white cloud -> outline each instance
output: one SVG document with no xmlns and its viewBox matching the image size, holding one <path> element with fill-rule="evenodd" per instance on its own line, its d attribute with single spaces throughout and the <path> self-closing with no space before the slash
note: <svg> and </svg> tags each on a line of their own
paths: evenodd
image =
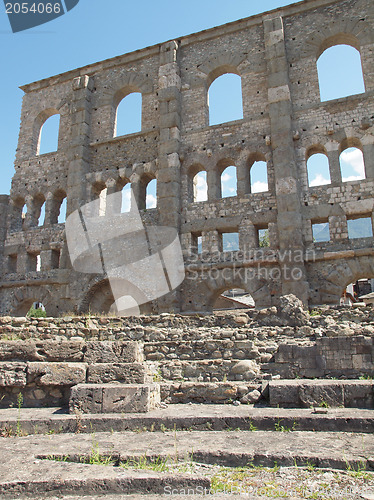
<svg viewBox="0 0 374 500">
<path fill-rule="evenodd" d="M 251 187 L 251 192 L 253 193 L 264 192 L 268 191 L 268 184 L 267 182 L 257 181 L 253 183 Z"/>
<path fill-rule="evenodd" d="M 206 201 L 207 199 L 207 189 L 206 174 L 202 173 L 198 173 L 196 177 L 195 192 L 195 201 Z"/>
<path fill-rule="evenodd" d="M 324 185 L 329 184 L 331 183 L 330 179 L 328 179 L 324 178 L 322 174 L 317 174 L 315 178 L 310 182 L 309 186 L 313 187 L 314 186 Z"/>
<path fill-rule="evenodd" d="M 131 211 L 130 210 L 131 204 L 131 190 L 129 189 L 126 189 L 122 190 L 122 202 L 121 211 L 122 213 Z"/>
<path fill-rule="evenodd" d="M 356 173 L 360 176 L 359 179 L 365 178 L 365 170 L 363 156 L 362 151 L 356 148 L 352 149 L 346 150 L 341 153 L 341 157 L 342 161 L 351 166 Z"/>
<path fill-rule="evenodd" d="M 221 177 L 221 181 L 223 182 L 227 182 L 231 179 L 233 178 L 229 175 L 230 174 L 224 173 Z"/>
<path fill-rule="evenodd" d="M 151 194 L 148 194 L 146 197 L 146 204 L 147 208 L 156 208 L 157 204 L 157 200 L 156 197 Z"/>
</svg>

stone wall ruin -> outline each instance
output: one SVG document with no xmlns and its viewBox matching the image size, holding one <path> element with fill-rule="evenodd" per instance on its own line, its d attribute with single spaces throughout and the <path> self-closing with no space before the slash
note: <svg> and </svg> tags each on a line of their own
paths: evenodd
<svg viewBox="0 0 374 500">
<path fill-rule="evenodd" d="M 144 307 L 144 312 L 210 311 L 217 297 L 225 290 L 241 287 L 251 294 L 257 307 L 277 305 L 280 296 L 292 293 L 309 305 L 338 303 L 345 286 L 360 278 L 374 278 L 373 238 L 348 239 L 347 220 L 369 217 L 374 225 L 373 204 L 374 178 L 374 16 L 372 0 L 309 0 L 130 53 L 23 86 L 24 95 L 14 176 L 10 196 L 0 196 L 0 313 L 23 317 L 35 300 L 43 303 L 50 317 L 73 311 L 107 312 L 114 301 L 105 275 L 84 275 L 73 271 L 67 250 L 63 223 L 57 223 L 62 200 L 67 199 L 67 214 L 104 193 L 116 193 L 130 182 L 144 222 L 174 227 L 179 232 L 186 263 L 186 279 L 177 290 Z M 360 51 L 366 93 L 324 102 L 320 98 L 316 61 L 324 50 L 338 44 L 347 44 Z M 241 76 L 244 119 L 209 127 L 208 90 L 213 80 L 228 72 Z M 138 133 L 115 137 L 116 109 L 123 98 L 134 91 L 142 94 L 142 130 Z M 365 180 L 343 182 L 338 157 L 348 146 L 362 150 L 365 164 Z M 331 184 L 309 187 L 306 163 L 311 154 L 322 153 L 328 157 Z M 60 116 L 58 151 L 39 155 L 40 130 L 48 118 L 56 114 Z M 250 171 L 254 161 L 267 162 L 268 192 L 250 193 Z M 221 198 L 221 173 L 229 164 L 237 167 L 237 196 Z M 194 178 L 199 171 L 207 171 L 208 201 L 193 202 Z M 153 179 L 157 179 L 157 208 L 145 210 L 146 186 Z M 312 225 L 329 222 L 330 241 L 319 243 L 313 241 Z M 222 234 L 239 233 L 239 251 L 223 252 Z M 259 249 L 259 230 L 268 229 L 270 247 Z M 42 205 L 46 208 L 44 225 L 37 225 Z M 198 254 L 197 239 L 202 241 L 202 253 Z"/>
</svg>

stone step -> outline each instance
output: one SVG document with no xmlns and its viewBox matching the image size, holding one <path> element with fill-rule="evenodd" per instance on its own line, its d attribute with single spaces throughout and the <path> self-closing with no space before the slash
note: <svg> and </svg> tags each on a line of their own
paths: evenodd
<svg viewBox="0 0 374 500">
<path fill-rule="evenodd" d="M 246 381 L 264 378 L 260 371 L 260 365 L 253 359 L 242 360 L 236 359 L 221 359 L 193 360 L 179 360 L 181 359 L 160 361 L 158 367 L 158 372 L 162 380 L 174 380 L 179 381 L 184 379 L 196 381 L 206 381 L 221 382 L 225 380 L 238 381 Z"/>
<path fill-rule="evenodd" d="M 17 340 L 13 341 L 0 341 L 0 361 L 43 362 L 80 362 L 92 364 L 93 363 L 129 363 L 142 362 L 144 359 L 142 343 L 134 341 L 86 341 L 81 340 L 73 341 L 40 340 Z"/>
<path fill-rule="evenodd" d="M 20 434 L 28 435 L 35 434 L 56 434 L 77 432 L 82 433 L 102 432 L 112 430 L 116 432 L 129 431 L 143 432 L 147 431 L 184 430 L 205 430 L 226 431 L 235 429 L 259 431 L 273 431 L 277 428 L 284 431 L 295 429 L 299 431 L 346 432 L 361 433 L 374 433 L 374 414 L 373 410 L 346 408 L 308 409 L 291 409 L 264 407 L 255 407 L 247 405 L 234 406 L 228 405 L 178 404 L 180 405 L 168 405 L 164 408 L 154 409 L 147 413 L 117 414 L 69 414 L 67 409 L 54 408 L 22 409 L 11 408 L 0 410 L 0 430 L 2 435 L 17 435 L 17 428 Z"/>
<path fill-rule="evenodd" d="M 269 404 L 274 407 L 309 407 L 313 406 L 326 407 L 353 407 L 374 409 L 374 385 L 373 380 L 308 380 L 298 379 L 296 380 L 273 380 L 268 382 L 264 388 L 263 394 L 268 395 Z"/>
<path fill-rule="evenodd" d="M 219 339 L 209 338 L 202 340 L 191 340 L 187 341 L 183 340 L 156 342 L 147 342 L 144 347 L 145 358 L 152 361 L 173 360 L 177 359 L 184 360 L 230 359 L 236 360 L 247 359 L 260 359 L 261 355 L 259 351 L 255 346 L 254 342 L 250 340 L 243 340 Z M 277 348 L 276 344 L 273 347 L 268 349 L 267 353 L 273 353 Z M 264 354 L 267 349 L 263 348 Z"/>
<path fill-rule="evenodd" d="M 153 409 L 160 404 L 160 388 L 158 384 L 126 384 L 114 383 L 112 384 L 78 384 L 72 388 L 69 403 L 69 408 L 71 413 L 128 413 L 147 412 Z"/>
<path fill-rule="evenodd" d="M 293 467 L 294 474 L 298 475 L 301 467 L 324 468 L 346 471 L 365 468 L 371 472 L 374 464 L 374 435 L 368 434 L 309 432 L 268 432 L 230 431 L 180 432 L 175 430 L 167 432 L 107 432 L 91 434 L 74 434 L 20 437 L 16 440 L 7 440 L 0 456 L 0 466 L 2 473 L 0 481 L 0 497 L 9 499 L 20 498 L 47 498 L 53 495 L 63 497 L 76 494 L 77 497 L 92 494 L 165 494 L 167 485 L 177 488 L 188 488 L 196 494 L 196 486 L 210 488 L 213 474 L 221 467 L 246 467 L 250 478 L 254 467 L 277 467 Z M 152 470 L 126 469 L 116 466 L 89 465 L 87 461 L 96 457 L 111 458 L 115 464 L 131 461 L 157 460 L 187 466 L 189 473 L 156 472 Z M 372 474 L 368 471 L 368 480 L 372 486 Z M 240 473 L 243 478 L 245 474 L 242 468 Z"/>
</svg>

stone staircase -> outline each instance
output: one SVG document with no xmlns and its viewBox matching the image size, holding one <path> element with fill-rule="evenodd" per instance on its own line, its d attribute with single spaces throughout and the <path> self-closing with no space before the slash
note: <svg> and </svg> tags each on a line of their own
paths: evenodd
<svg viewBox="0 0 374 500">
<path fill-rule="evenodd" d="M 22 397 L 22 406 L 30 407 L 61 406 L 70 406 L 71 411 L 81 411 L 93 413 L 150 411 L 160 403 L 160 392 L 159 385 L 153 383 L 152 374 L 144 360 L 142 343 L 132 341 L 81 341 L 31 340 L 21 341 L 0 341 L 0 388 L 1 408 L 20 403 L 20 393 Z"/>
<path fill-rule="evenodd" d="M 230 487 L 238 473 L 242 485 L 255 481 L 272 489 L 258 496 L 253 489 L 245 493 L 250 499 L 264 498 L 279 490 L 289 492 L 284 498 L 307 498 L 298 493 L 303 476 L 307 477 L 305 487 L 321 483 L 321 473 L 339 498 L 364 499 L 374 493 L 374 439 L 373 360 L 374 316 L 371 308 L 348 311 L 334 309 L 310 318 L 305 325 L 280 324 L 273 310 L 226 313 L 214 316 L 186 317 L 175 315 L 122 319 L 100 318 L 70 318 L 30 320 L 23 318 L 0 318 L 0 433 L 0 498 L 64 498 L 93 500 L 104 495 L 112 500 L 139 498 L 146 495 L 150 498 L 163 498 L 172 488 L 175 498 L 201 493 L 201 488 L 218 493 L 217 484 Z M 350 488 L 357 488 L 350 497 L 342 490 L 348 476 Z M 308 498 L 326 498 L 312 489 Z M 266 474 L 273 475 L 267 484 Z"/>
</svg>

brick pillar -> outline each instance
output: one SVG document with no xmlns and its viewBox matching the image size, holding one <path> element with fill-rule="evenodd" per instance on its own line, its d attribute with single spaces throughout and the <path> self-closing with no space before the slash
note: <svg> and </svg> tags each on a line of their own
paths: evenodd
<svg viewBox="0 0 374 500">
<path fill-rule="evenodd" d="M 221 236 L 217 230 L 212 230 L 214 231 L 210 231 L 202 232 L 202 252 L 205 253 L 213 253 L 222 252 L 222 241 Z"/>
<path fill-rule="evenodd" d="M 253 223 L 247 220 L 244 220 L 239 227 L 239 247 L 241 251 L 248 252 L 249 250 L 257 248 L 259 246 L 258 237 L 258 232 L 256 228 Z"/>
<path fill-rule="evenodd" d="M 272 151 L 275 177 L 275 190 L 277 199 L 279 248 L 280 252 L 289 252 L 290 257 L 287 262 L 287 268 L 283 265 L 282 282 L 282 294 L 293 293 L 306 304 L 308 303 L 308 283 L 307 283 L 304 263 L 300 261 L 300 253 L 304 253 L 304 246 L 302 236 L 301 194 L 298 179 L 293 137 L 292 109 L 284 31 L 282 18 L 273 14 L 263 20 L 265 39 L 265 45 L 268 74 L 268 96 Z M 297 250 L 291 252 L 291 248 Z"/>
<path fill-rule="evenodd" d="M 178 60 L 178 44 L 174 40 L 160 46 L 160 61 L 158 86 L 160 138 L 158 147 L 157 202 L 160 218 L 160 225 L 174 227 L 179 233 L 181 220 L 181 196 L 180 187 L 181 183 L 180 172 L 181 165 L 179 156 L 180 144 L 181 110 L 181 81 Z M 180 307 L 179 293 L 175 290 L 158 300 L 159 308 L 165 311 L 179 311 Z"/>
<path fill-rule="evenodd" d="M 334 241 L 348 238 L 348 231 L 347 220 L 345 215 L 338 216 L 329 216 L 329 227 L 330 237 L 331 241 Z"/>
</svg>

